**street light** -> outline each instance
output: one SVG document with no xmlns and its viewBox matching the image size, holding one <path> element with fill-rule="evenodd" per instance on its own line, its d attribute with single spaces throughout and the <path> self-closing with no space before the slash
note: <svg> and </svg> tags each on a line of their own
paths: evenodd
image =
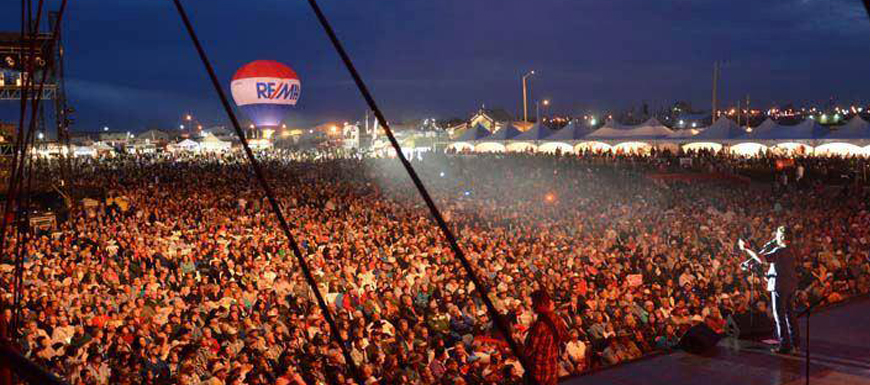
<svg viewBox="0 0 870 385">
<path fill-rule="evenodd" d="M 544 99 L 546 100 L 536 102 L 536 123 L 541 123 L 540 109 L 540 105 L 542 102 L 545 107 L 549 106 L 550 102 L 548 99 Z M 546 111 L 545 114 L 546 116 Z"/>
<path fill-rule="evenodd" d="M 527 102 L 528 98 L 527 85 L 527 78 L 536 73 L 532 70 L 522 76 L 523 100 L 523 113 L 524 121 L 527 122 L 528 120 Z"/>
</svg>

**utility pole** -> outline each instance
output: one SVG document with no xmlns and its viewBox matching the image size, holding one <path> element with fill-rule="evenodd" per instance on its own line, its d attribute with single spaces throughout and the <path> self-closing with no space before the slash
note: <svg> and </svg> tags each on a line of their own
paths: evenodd
<svg viewBox="0 0 870 385">
<path fill-rule="evenodd" d="M 712 105 L 711 120 L 715 121 L 717 114 L 717 92 L 719 72 L 719 61 L 714 61 L 713 71 L 712 86 Z"/>
<path fill-rule="evenodd" d="M 745 104 L 746 108 L 746 127 L 749 128 L 750 126 L 751 109 L 750 106 L 750 96 L 748 93 L 746 96 L 746 100 Z"/>
</svg>

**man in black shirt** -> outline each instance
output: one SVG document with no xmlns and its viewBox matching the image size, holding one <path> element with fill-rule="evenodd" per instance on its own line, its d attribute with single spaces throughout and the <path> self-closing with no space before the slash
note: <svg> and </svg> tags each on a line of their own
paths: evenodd
<svg viewBox="0 0 870 385">
<path fill-rule="evenodd" d="M 766 276 L 768 280 L 767 290 L 771 292 L 771 305 L 776 323 L 777 336 L 780 342 L 780 347 L 774 350 L 778 353 L 793 353 L 799 342 L 799 330 L 794 318 L 794 294 L 797 288 L 797 279 L 795 258 L 786 242 L 788 228 L 780 225 L 775 232 L 775 238 L 757 253 L 746 248 L 742 238 L 738 243 L 739 247 L 746 252 L 758 263 L 764 263 L 761 258 L 765 259 L 769 266 Z"/>
</svg>

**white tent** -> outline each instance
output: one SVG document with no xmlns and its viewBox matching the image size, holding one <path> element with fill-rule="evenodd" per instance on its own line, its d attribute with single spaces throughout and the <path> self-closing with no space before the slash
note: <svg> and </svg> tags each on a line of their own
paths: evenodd
<svg viewBox="0 0 870 385">
<path fill-rule="evenodd" d="M 232 145 L 231 143 L 217 138 L 216 136 L 210 134 L 207 135 L 200 141 L 199 146 L 200 151 L 211 152 L 221 152 L 230 150 Z"/>
<path fill-rule="evenodd" d="M 585 130 L 573 122 L 573 121 L 564 127 L 556 131 L 551 135 L 547 139 L 548 142 L 558 141 L 567 143 L 583 139 L 589 132 Z"/>
<path fill-rule="evenodd" d="M 691 138 L 691 142 L 701 142 L 726 143 L 742 137 L 746 135 L 746 131 L 731 120 L 723 117 L 719 119 L 711 125 Z"/>
<path fill-rule="evenodd" d="M 190 139 L 186 139 L 178 143 L 171 145 L 170 151 L 174 151 L 196 152 L 200 150 L 200 144 Z"/>
<path fill-rule="evenodd" d="M 870 124 L 859 116 L 856 115 L 845 124 L 827 133 L 822 139 L 826 143 L 841 142 L 854 144 L 870 142 Z"/>
</svg>

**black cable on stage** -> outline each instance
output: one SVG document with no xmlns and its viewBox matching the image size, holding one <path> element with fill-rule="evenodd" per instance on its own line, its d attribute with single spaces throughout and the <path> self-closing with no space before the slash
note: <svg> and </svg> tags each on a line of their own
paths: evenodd
<svg viewBox="0 0 870 385">
<path fill-rule="evenodd" d="M 187 31 L 205 68 L 227 114 L 230 119 L 257 178 L 266 195 L 283 231 L 286 236 L 308 284 L 315 296 L 319 307 L 330 328 L 330 335 L 339 345 L 344 357 L 346 365 L 351 369 L 351 373 L 357 383 L 361 385 L 365 383 L 340 333 L 326 303 L 319 290 L 307 262 L 303 256 L 301 251 L 282 212 L 279 204 L 258 161 L 251 150 L 239 123 L 202 46 L 182 5 L 180 0 L 172 0 L 175 5 Z"/>
<path fill-rule="evenodd" d="M 524 368 L 529 369 L 527 361 L 514 340 L 509 326 L 495 308 L 488 296 L 489 290 L 487 285 L 479 279 L 472 266 L 465 255 L 436 205 L 416 172 L 401 150 L 400 146 L 382 113 L 327 19 L 315 0 L 307 0 L 340 57 L 353 78 L 359 90 L 370 108 L 374 113 L 380 125 L 384 130 L 399 159 L 428 207 L 438 226 L 447 240 L 455 256 L 459 259 L 469 278 L 473 282 L 493 321 L 506 340 L 513 353 L 521 362 Z"/>
</svg>

